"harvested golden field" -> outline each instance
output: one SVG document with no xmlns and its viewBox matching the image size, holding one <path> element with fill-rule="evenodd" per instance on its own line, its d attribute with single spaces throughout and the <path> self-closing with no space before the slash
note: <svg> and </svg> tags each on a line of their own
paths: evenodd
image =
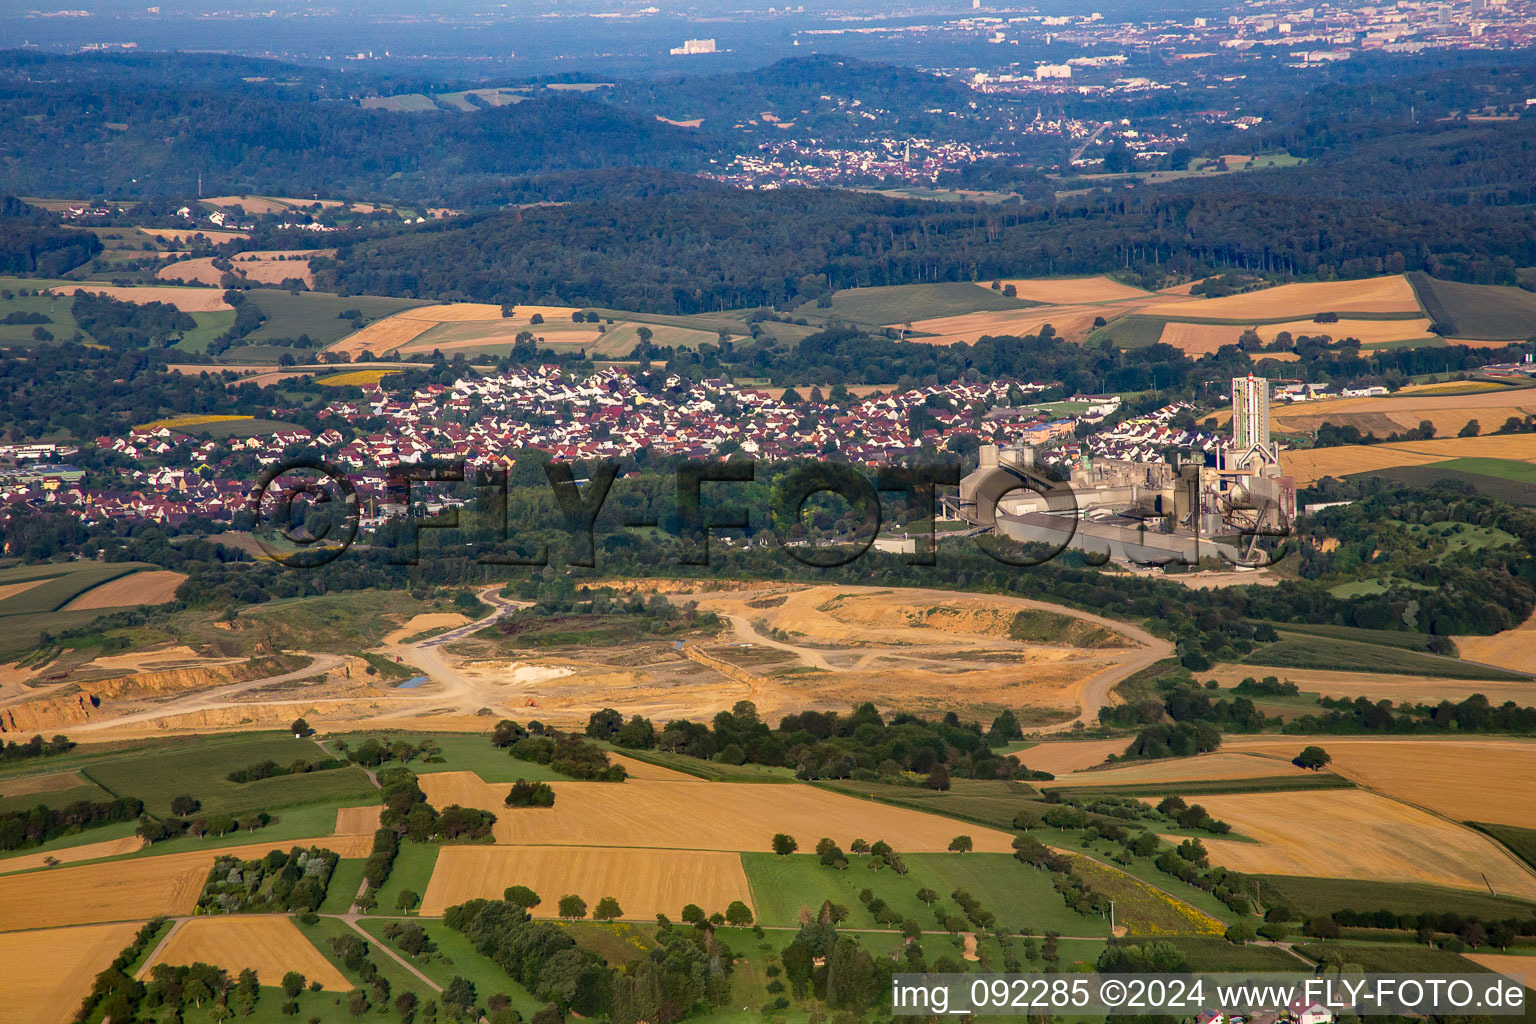
<svg viewBox="0 0 1536 1024">
<path fill-rule="evenodd" d="M 1527 955 L 1496 953 L 1462 953 L 1464 958 L 1493 971 L 1519 981 L 1528 986 L 1536 986 L 1536 957 Z"/>
<path fill-rule="evenodd" d="M 1511 699 L 1523 706 L 1536 705 L 1536 680 L 1515 682 L 1427 677 L 1409 677 L 1378 673 L 1266 667 L 1253 665 L 1223 664 L 1198 674 L 1201 680 L 1214 679 L 1224 686 L 1233 686 L 1247 676 L 1256 678 L 1271 675 L 1296 683 L 1301 690 L 1331 697 L 1365 697 L 1373 701 L 1384 699 L 1399 703 L 1437 703 L 1443 699 L 1461 701 L 1474 694 L 1483 694 L 1496 705 Z M 1470 660 L 1493 664 L 1487 657 L 1473 657 L 1463 645 L 1462 654 Z M 1496 638 L 1458 637 L 1456 641 L 1491 640 Z M 1531 660 L 1530 649 L 1521 649 L 1527 661 Z M 1264 705 L 1264 698 L 1258 696 L 1257 702 Z"/>
<path fill-rule="evenodd" d="M 623 324 L 608 328 L 606 332 L 599 332 L 598 325 L 557 320 L 538 325 L 531 325 L 527 318 L 514 316 L 508 319 L 455 321 L 438 324 L 401 347 L 402 355 L 482 349 L 500 345 L 511 346 L 521 332 L 531 332 L 545 344 L 556 346 L 564 345 L 606 354 L 616 348 L 615 340 Z M 637 342 L 632 328 L 630 341 L 622 348 L 626 354 Z M 710 334 L 702 336 L 707 340 L 716 337 Z M 662 343 L 659 336 L 662 329 L 658 328 L 658 344 Z"/>
<path fill-rule="evenodd" d="M 626 919 L 653 921 L 659 912 L 677 921 L 684 906 L 692 902 L 710 912 L 723 911 L 736 899 L 753 906 L 751 893 L 738 853 L 685 850 L 569 847 L 449 846 L 442 849 L 422 901 L 421 914 L 440 915 L 446 908 L 473 898 L 499 899 L 507 886 L 526 885 L 543 897 L 534 914 L 554 918 L 561 895 L 578 894 L 592 910 L 604 896 L 617 898 Z"/>
<path fill-rule="evenodd" d="M 1144 312 L 1154 315 L 1183 318 L 1238 319 L 1310 318 L 1320 312 L 1354 313 L 1420 312 L 1415 292 L 1401 274 L 1361 280 L 1288 284 L 1248 293 L 1182 302 L 1169 302 L 1148 307 Z"/>
<path fill-rule="evenodd" d="M 352 836 L 372 836 L 379 827 L 382 805 L 367 805 L 365 806 L 339 808 L 334 834 Z"/>
<path fill-rule="evenodd" d="M 1294 766 L 1287 757 L 1262 755 L 1257 753 L 1238 753 L 1218 752 L 1193 757 L 1164 759 L 1132 763 L 1105 769 L 1080 771 L 1058 776 L 1055 782 L 1044 784 L 1050 787 L 1139 785 L 1148 783 L 1193 782 L 1234 779 L 1248 779 L 1306 775 L 1306 770 Z M 1038 766 L 1025 760 L 1032 769 Z"/>
<path fill-rule="evenodd" d="M 122 838 L 58 849 L 48 853 L 32 853 L 0 859 L 0 874 L 10 874 L 50 866 L 48 862 L 52 860 L 55 864 L 66 864 L 109 857 L 116 857 L 143 849 L 144 841 L 135 835 Z"/>
<path fill-rule="evenodd" d="M 1495 893 L 1536 900 L 1536 875 L 1486 836 L 1395 800 L 1360 790 L 1337 790 L 1201 796 L 1198 802 L 1250 841 L 1203 838 L 1213 862 L 1242 872 L 1415 882 L 1486 892 L 1490 885 Z"/>
<path fill-rule="evenodd" d="M 81 776 L 74 772 L 56 772 L 53 773 L 0 781 L 0 798 L 7 798 L 52 792 L 71 788 L 86 784 Z"/>
<path fill-rule="evenodd" d="M 76 290 L 84 290 L 90 293 L 104 295 L 120 301 L 135 303 L 163 302 L 185 312 L 207 312 L 233 309 L 224 299 L 222 289 L 212 288 L 163 286 L 102 286 L 87 281 L 79 285 L 47 290 L 47 294 L 72 296 Z"/>
<path fill-rule="evenodd" d="M 355 358 L 365 353 L 372 356 L 385 355 L 399 348 L 435 325 L 434 321 L 404 318 L 398 314 L 367 325 L 330 346 L 328 351 L 343 352 Z"/>
<path fill-rule="evenodd" d="M 1094 330 L 1093 321 L 1100 316 L 1110 319 L 1132 307 L 1113 307 L 1098 305 L 1047 305 L 1008 311 L 988 311 L 915 321 L 911 328 L 923 336 L 915 338 L 925 344 L 948 345 L 960 343 L 973 343 L 983 336 L 1023 336 L 1037 334 L 1043 325 L 1051 324 L 1059 336 L 1072 341 L 1081 341 Z"/>
<path fill-rule="evenodd" d="M 201 236 L 215 243 L 221 243 L 236 239 L 249 239 L 249 232 L 217 229 L 189 228 L 179 228 L 175 229 L 142 227 L 137 230 L 158 239 L 181 242 Z"/>
<path fill-rule="evenodd" d="M 307 206 L 311 202 L 306 200 L 281 200 L 268 197 L 244 195 L 231 195 L 200 199 L 202 203 L 221 208 L 232 208 L 238 206 L 250 215 L 260 215 L 286 212 L 296 206 Z"/>
<path fill-rule="evenodd" d="M 1396 739 L 1289 737 L 1285 739 L 1233 737 L 1226 741 L 1223 749 L 1262 752 L 1291 758 L 1308 742 L 1319 742 L 1333 758 L 1330 768 L 1358 784 L 1394 798 L 1412 803 L 1457 821 L 1476 821 L 1536 828 L 1536 741 L 1510 738 L 1435 739 L 1431 738 Z"/>
<path fill-rule="evenodd" d="M 133 939 L 140 925 L 136 921 L 80 927 L 22 931 L 0 934 L 0 962 L 5 964 L 6 998 L 0 1002 L 0 1021 L 4 1024 L 64 1024 L 74 1020 L 75 1012 L 95 979 Z"/>
<path fill-rule="evenodd" d="M 0 876 L 0 931 L 12 931 L 41 925 L 62 926 L 149 918 L 163 914 L 190 914 L 215 855 L 212 851 L 61 868 L 42 872 Z"/>
<path fill-rule="evenodd" d="M 1536 413 L 1536 390 L 1502 388 L 1497 391 L 1451 394 L 1428 392 L 1400 393 L 1388 397 L 1336 399 L 1273 408 L 1271 416 L 1272 429 L 1283 432 L 1314 431 L 1324 422 L 1355 425 L 1383 437 L 1395 431 L 1416 427 L 1421 420 L 1431 420 L 1444 440 L 1457 440 L 1454 436 L 1468 420 L 1477 418 L 1485 434 L 1497 429 L 1511 416 L 1523 418 L 1527 413 Z M 1500 443 L 1505 437 L 1518 439 L 1521 435 L 1507 435 L 1483 440 Z"/>
<path fill-rule="evenodd" d="M 1237 344 L 1246 327 L 1237 325 L 1201 324 L 1169 321 L 1164 326 L 1158 338 L 1158 342 L 1173 346 L 1192 356 L 1214 353 L 1224 346 Z M 1253 353 L 1253 359 L 1270 359 L 1285 362 L 1296 361 L 1300 358 L 1293 352 Z"/>
<path fill-rule="evenodd" d="M 1341 319 L 1338 323 L 1319 324 L 1309 320 L 1298 320 L 1275 324 L 1256 324 L 1252 325 L 1167 322 L 1158 340 L 1178 348 L 1193 356 L 1216 352 L 1222 345 L 1235 345 L 1246 330 L 1253 329 L 1266 345 L 1273 342 L 1281 331 L 1290 333 L 1293 337 L 1326 335 L 1334 339 L 1355 338 L 1366 346 L 1431 338 L 1428 319 L 1411 320 L 1361 320 Z M 1254 353 L 1254 359 L 1271 359 L 1288 362 L 1299 360 L 1295 352 Z"/>
<path fill-rule="evenodd" d="M 1108 756 L 1122 754 L 1130 743 L 1129 739 L 1115 739 L 1078 740 L 1045 742 L 1018 752 L 1017 756 L 1031 769 L 1050 772 L 1058 776 L 1103 764 Z"/>
<path fill-rule="evenodd" d="M 63 611 L 88 610 L 160 604 L 173 600 L 177 589 L 187 578 L 185 574 L 169 571 L 146 571 L 131 574 L 95 587 L 78 596 L 65 607 Z"/>
<path fill-rule="evenodd" d="M 0 585 L 0 601 L 24 592 L 47 581 L 47 578 Z"/>
<path fill-rule="evenodd" d="M 1098 302 L 1148 297 L 1150 293 L 1142 289 L 1122 284 L 1104 276 L 1070 278 L 1002 279 L 1002 285 L 1014 285 L 1018 299 L 1061 305 Z M 990 288 L 990 282 L 979 283 L 979 287 Z"/>
<path fill-rule="evenodd" d="M 243 252 L 230 257 L 235 275 L 257 283 L 279 285 L 291 278 L 302 280 L 308 286 L 313 286 L 314 277 L 309 265 L 309 258 L 334 255 L 335 249 L 318 250 L 280 250 Z M 220 287 L 225 272 L 214 265 L 214 257 L 203 257 L 172 262 L 157 271 L 156 277 L 161 280 Z"/>
<path fill-rule="evenodd" d="M 1468 660 L 1523 672 L 1536 673 L 1536 614 L 1518 627 L 1489 636 L 1454 636 L 1461 658 Z M 1536 699 L 1519 700 L 1523 705 L 1536 705 Z"/>
<path fill-rule="evenodd" d="M 1282 453 L 1281 463 L 1286 475 L 1294 477 L 1298 486 L 1307 486 L 1327 475 L 1338 478 L 1357 473 L 1370 472 L 1402 466 L 1422 465 L 1445 460 L 1445 458 L 1402 450 L 1399 445 L 1372 445 L 1368 446 L 1343 446 L 1308 450 L 1286 451 Z"/>
<path fill-rule="evenodd" d="M 630 780 L 638 780 L 682 782 L 697 782 L 697 777 L 675 770 L 652 764 L 622 755 L 609 753 L 609 761 L 623 766 Z"/>
<path fill-rule="evenodd" d="M 229 915 L 191 919 L 180 924 L 155 956 L 141 971 L 141 977 L 147 977 L 149 968 L 158 963 L 181 966 L 201 962 L 225 969 L 233 979 L 244 968 L 253 968 L 264 984 L 275 985 L 287 971 L 297 971 L 305 976 L 306 982 L 317 981 L 328 991 L 349 991 L 353 985 L 304 936 L 289 917 L 276 915 Z"/>
<path fill-rule="evenodd" d="M 1461 458 L 1485 458 L 1536 463 L 1536 434 L 1512 434 L 1508 435 L 1466 437 L 1446 437 L 1423 441 L 1291 451 L 1282 454 L 1282 464 L 1287 474 L 1296 478 L 1298 485 L 1311 483 L 1325 475 L 1340 477 L 1352 473 L 1367 472 L 1399 466 L 1423 465 Z M 1440 415 L 1426 414 L 1421 417 L 1438 421 Z M 1453 421 L 1465 415 L 1458 413 L 1449 415 Z"/>
<path fill-rule="evenodd" d="M 419 782 L 430 803 L 439 808 L 454 803 L 490 810 L 499 817 L 493 829 L 497 843 L 506 845 L 623 847 L 766 852 L 775 833 L 786 832 L 797 837 L 807 850 L 821 837 L 831 837 L 845 847 L 855 838 L 886 839 L 905 852 L 938 852 L 946 850 L 951 839 L 962 832 L 972 835 L 977 851 L 1012 852 L 1010 834 L 800 785 L 633 780 L 622 783 L 554 782 L 555 807 L 507 809 L 504 801 L 510 785 L 484 783 L 473 772 L 446 772 L 420 776 Z"/>
<path fill-rule="evenodd" d="M 412 308 L 370 324 L 330 346 L 329 351 L 345 352 L 354 356 L 365 351 L 374 355 L 384 355 L 401 347 L 438 324 L 471 321 L 502 321 L 501 307 L 497 305 L 474 303 L 452 303 Z M 565 312 L 566 318 L 575 311 L 572 307 Z M 558 307 L 533 307 L 538 309 Z"/>
</svg>

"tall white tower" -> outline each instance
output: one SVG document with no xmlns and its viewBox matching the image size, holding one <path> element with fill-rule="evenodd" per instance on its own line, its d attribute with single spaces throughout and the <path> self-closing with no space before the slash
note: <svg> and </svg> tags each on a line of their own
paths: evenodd
<svg viewBox="0 0 1536 1024">
<path fill-rule="evenodd" d="M 1267 379 L 1250 375 L 1232 380 L 1234 442 L 1229 454 L 1229 468 L 1278 465 L 1279 459 L 1278 446 L 1270 441 L 1270 383 Z"/>
<path fill-rule="evenodd" d="M 1249 375 L 1233 379 L 1233 423 L 1235 448 L 1244 453 L 1256 446 L 1268 448 L 1270 441 L 1269 419 L 1270 407 L 1270 385 L 1267 379 Z"/>
</svg>

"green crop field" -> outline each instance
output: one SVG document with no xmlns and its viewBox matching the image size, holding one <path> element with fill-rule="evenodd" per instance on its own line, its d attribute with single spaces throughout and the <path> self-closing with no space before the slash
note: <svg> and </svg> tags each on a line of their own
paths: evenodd
<svg viewBox="0 0 1536 1024">
<path fill-rule="evenodd" d="M 353 901 L 363 882 L 366 858 L 344 858 L 339 860 L 330 880 L 324 900 L 319 909 L 321 913 L 344 914 L 351 910 Z"/>
<path fill-rule="evenodd" d="M 1471 457 L 1454 459 L 1434 464 L 1436 469 L 1485 476 L 1527 484 L 1536 484 L 1536 466 L 1530 463 L 1504 459 Z"/>
<path fill-rule="evenodd" d="M 1436 655 L 1421 653 L 1400 648 L 1282 631 L 1280 641 L 1262 646 L 1247 656 L 1242 664 L 1283 668 L 1316 669 L 1503 681 L 1516 681 L 1526 678 L 1517 674 Z"/>
<path fill-rule="evenodd" d="M 1435 279 L 1420 271 L 1406 275 L 1431 319 L 1446 328 L 1444 336 L 1476 339 L 1522 341 L 1531 336 L 1536 320 L 1536 294 L 1517 287 L 1468 284 Z"/>
<path fill-rule="evenodd" d="M 144 801 L 150 814 L 169 816 L 171 798 L 184 793 L 202 801 L 202 813 L 237 814 L 303 804 L 348 802 L 355 804 L 368 803 L 377 792 L 358 767 L 279 777 L 241 784 L 231 782 L 225 777 L 229 772 L 269 759 L 283 766 L 300 758 L 315 762 L 326 757 L 312 741 L 295 739 L 291 734 L 253 733 L 174 741 L 97 760 L 82 770 L 97 783 L 116 795 L 134 796 Z"/>
<path fill-rule="evenodd" d="M 446 987 L 455 976 L 464 977 L 475 985 L 477 997 L 481 1004 L 493 994 L 503 993 L 511 997 L 511 1006 L 527 1020 L 544 1005 L 519 986 L 496 964 L 480 954 L 466 937 L 436 920 L 425 920 L 418 922 L 438 948 L 435 953 L 412 958 L 396 948 L 398 953 L 438 984 Z M 376 944 L 392 946 L 384 936 L 385 921 L 365 920 L 360 923 Z"/>
<path fill-rule="evenodd" d="M 963 282 L 932 283 L 839 290 L 833 294 L 831 308 L 820 307 L 814 302 L 803 304 L 794 311 L 794 316 L 815 319 L 836 316 L 846 321 L 875 325 L 901 324 L 906 322 L 985 311 L 998 311 L 1030 308 L 1041 303 L 1007 297 L 985 286 Z"/>
<path fill-rule="evenodd" d="M 1345 478 L 1351 480 L 1374 476 L 1395 480 L 1409 487 L 1428 487 L 1442 480 L 1454 480 L 1468 485 L 1479 495 L 1515 504 L 1529 506 L 1536 505 L 1536 484 L 1515 478 L 1519 470 L 1506 470 L 1497 475 L 1447 467 L 1454 463 L 1469 461 L 1484 462 L 1507 460 L 1457 460 L 1416 466 L 1401 466 L 1383 470 L 1352 474 Z"/>
<path fill-rule="evenodd" d="M 1082 798 L 1099 797 L 1151 797 L 1171 795 L 1188 796 L 1355 788 L 1354 783 L 1342 776 L 1318 773 L 1305 775 L 1290 775 L 1260 778 L 1198 780 L 1096 787 L 1083 786 L 1061 787 L 1055 791 L 1067 796 Z M 1051 792 L 1051 787 L 1047 783 L 1044 790 Z"/>
<path fill-rule="evenodd" d="M 1489 969 L 1448 950 L 1428 949 L 1417 945 L 1397 944 L 1362 944 L 1334 941 L 1330 942 L 1313 941 L 1297 943 L 1296 950 L 1311 959 L 1331 956 L 1359 966 L 1369 972 L 1412 973 L 1459 973 L 1466 974 L 1489 973 Z"/>
<path fill-rule="evenodd" d="M 1398 914 L 1437 913 L 1450 912 L 1492 920 L 1501 920 L 1513 914 L 1527 918 L 1536 912 L 1536 905 L 1506 896 L 1450 889 L 1417 883 L 1318 878 L 1298 876 L 1257 875 L 1265 906 L 1284 905 L 1305 918 L 1344 909 L 1367 912 L 1385 910 Z"/>
<path fill-rule="evenodd" d="M 1430 636 L 1422 633 L 1404 630 L 1375 630 L 1358 627 L 1324 624 L 1300 624 L 1269 621 L 1270 625 L 1278 630 L 1403 649 L 1427 652 L 1429 648 Z M 1265 620 L 1252 620 L 1257 623 Z"/>
<path fill-rule="evenodd" d="M 1108 338 L 1114 346 L 1124 349 L 1144 348 L 1157 343 L 1167 321 L 1162 318 L 1131 314 L 1116 319 L 1094 331 L 1088 340 L 1090 347 Z"/>
<path fill-rule="evenodd" d="M 1496 839 L 1527 864 L 1536 867 L 1536 830 L 1507 825 L 1480 823 L 1472 823 L 1474 827 Z"/>
<path fill-rule="evenodd" d="M 0 798 L 0 814 L 29 810 L 41 805 L 51 808 L 60 808 L 77 801 L 105 802 L 113 799 L 112 795 L 94 783 L 86 781 L 81 784 L 62 789 L 45 792 L 12 796 Z"/>
<path fill-rule="evenodd" d="M 1218 937 L 1189 937 L 1175 936 L 1157 940 L 1170 944 L 1183 953 L 1188 963 L 1203 972 L 1272 971 L 1293 971 L 1304 968 L 1300 961 L 1283 949 L 1271 946 L 1246 945 L 1238 946 Z"/>
<path fill-rule="evenodd" d="M 13 297 L 7 299 L 0 292 L 0 319 L 15 314 L 39 314 L 47 317 L 53 322 L 42 324 L 12 324 L 0 323 L 0 344 L 14 344 L 31 345 L 40 343 L 34 337 L 34 331 L 39 327 L 53 335 L 54 341 L 67 341 L 77 332 L 84 333 L 70 311 L 74 300 L 71 295 L 16 295 L 17 288 L 34 289 L 49 282 L 34 282 L 20 279 L 0 278 L 0 290 L 11 292 Z"/>
<path fill-rule="evenodd" d="M 666 768 L 709 781 L 738 782 L 789 783 L 795 782 L 793 769 L 767 766 L 748 763 L 738 766 L 654 750 L 632 750 L 622 749 L 607 743 L 598 743 L 606 749 L 632 759 Z"/>
<path fill-rule="evenodd" d="M 404 912 L 396 909 L 396 902 L 400 893 L 408 889 L 414 891 L 419 899 L 425 893 L 436 863 L 440 847 L 431 843 L 402 842 L 389 876 L 375 895 L 377 906 L 373 912 L 383 916 L 398 915 Z"/>
<path fill-rule="evenodd" d="M 941 897 L 937 905 L 961 914 L 950 894 L 957 889 L 966 889 L 1002 922 L 1017 931 L 1040 934 L 1047 930 L 1081 936 L 1108 931 L 1108 923 L 1095 916 L 1087 918 L 1067 908 L 1053 887 L 1050 875 L 1020 863 L 1009 854 L 903 854 L 908 871 L 904 877 L 889 869 L 872 871 L 865 868 L 866 857 L 849 854 L 850 867 L 844 870 L 822 866 L 814 854 L 777 855 L 748 853 L 741 856 L 758 910 L 759 923 L 765 926 L 795 926 L 803 906 L 814 912 L 825 899 L 849 909 L 846 928 L 890 927 L 878 924 L 858 897 L 866 887 L 896 912 L 919 923 L 925 931 L 940 931 L 933 912 L 915 897 L 920 888 L 929 888 Z"/>
<path fill-rule="evenodd" d="M 267 317 L 266 323 L 244 339 L 253 344 L 277 338 L 297 338 L 306 333 L 319 346 L 328 345 L 353 332 L 352 321 L 338 317 L 343 311 L 356 310 L 367 320 L 377 320 L 409 308 L 426 305 L 424 300 L 367 295 L 343 296 L 322 292 L 291 292 L 275 289 L 255 289 L 247 293 L 250 299 Z"/>
<path fill-rule="evenodd" d="M 0 618 L 19 615 L 32 615 L 58 610 L 90 589 L 138 570 L 159 568 L 148 563 L 134 562 L 105 563 L 92 561 L 79 561 L 21 567 L 0 571 L 0 587 L 35 581 L 41 581 L 0 601 Z"/>
</svg>

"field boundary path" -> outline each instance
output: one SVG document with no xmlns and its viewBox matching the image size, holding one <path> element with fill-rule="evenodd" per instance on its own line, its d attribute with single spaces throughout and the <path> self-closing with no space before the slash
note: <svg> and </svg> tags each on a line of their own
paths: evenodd
<svg viewBox="0 0 1536 1024">
<path fill-rule="evenodd" d="M 354 912 L 343 915 L 337 915 L 350 929 L 358 934 L 373 947 L 383 952 L 423 983 L 440 994 L 444 989 L 412 964 L 393 950 L 384 942 L 371 935 L 358 924 L 360 915 Z"/>
<path fill-rule="evenodd" d="M 172 917 L 171 927 L 149 952 L 135 976 L 139 981 L 148 977 L 149 972 L 173 937 L 191 917 Z"/>
</svg>

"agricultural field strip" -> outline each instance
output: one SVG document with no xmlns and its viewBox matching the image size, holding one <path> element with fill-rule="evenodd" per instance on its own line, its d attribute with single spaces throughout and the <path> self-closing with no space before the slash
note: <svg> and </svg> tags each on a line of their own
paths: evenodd
<svg viewBox="0 0 1536 1024">
<path fill-rule="evenodd" d="M 1536 873 L 1486 836 L 1408 804 L 1365 790 L 1332 790 L 1201 796 L 1200 801 L 1213 816 L 1227 822 L 1250 841 L 1203 839 L 1213 861 L 1249 874 L 1301 874 L 1329 878 L 1358 878 L 1418 882 L 1470 890 L 1491 889 L 1526 899 L 1536 899 Z"/>
<path fill-rule="evenodd" d="M 308 940 L 287 915 L 242 914 L 199 918 L 178 922 L 177 927 L 146 961 L 138 976 L 145 979 L 155 964 L 189 965 L 199 961 L 223 968 L 233 977 L 245 968 L 253 968 L 267 984 L 273 984 L 288 971 L 298 971 L 309 981 L 319 981 L 327 991 L 348 991 L 353 985 Z"/>
<path fill-rule="evenodd" d="M 74 1020 L 75 1012 L 94 979 L 134 937 L 142 921 L 133 921 L 80 927 L 39 929 L 0 933 L 0 963 L 4 964 L 6 991 L 4 1002 L 0 1007 L 0 1019 L 21 1024 L 65 1024 Z"/>
<path fill-rule="evenodd" d="M 220 855 L 249 859 L 261 857 L 273 849 L 316 846 L 330 849 L 344 857 L 365 857 L 371 850 L 373 837 L 359 835 L 284 840 L 145 857 L 98 861 L 71 867 L 38 869 L 0 876 L 0 933 L 44 925 L 57 927 L 148 918 L 159 915 L 190 915 L 212 864 Z"/>
<path fill-rule="evenodd" d="M 498 844 L 524 846 L 623 847 L 690 850 L 755 851 L 771 850 L 773 834 L 784 832 L 812 842 L 828 836 L 846 847 L 856 838 L 889 840 L 905 852 L 944 851 L 956 833 L 972 834 L 976 849 L 1011 853 L 1011 834 L 967 825 L 951 819 L 857 799 L 808 786 L 763 786 L 759 784 L 633 780 L 623 783 L 554 782 L 555 807 L 506 810 L 507 784 L 487 784 L 472 772 L 445 772 L 422 776 L 419 784 L 435 807 L 455 803 L 492 811 L 499 816 L 493 831 Z"/>
</svg>

